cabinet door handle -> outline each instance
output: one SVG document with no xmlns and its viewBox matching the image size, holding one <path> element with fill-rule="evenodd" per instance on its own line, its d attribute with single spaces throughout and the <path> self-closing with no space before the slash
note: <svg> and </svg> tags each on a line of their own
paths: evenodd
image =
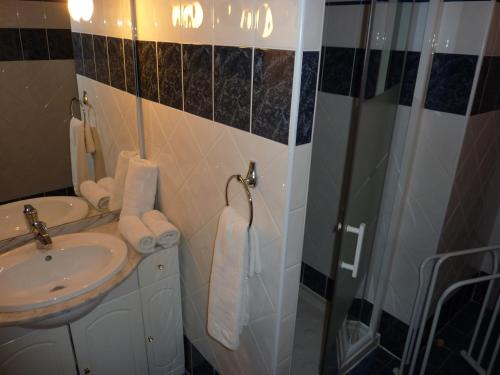
<svg viewBox="0 0 500 375">
<path fill-rule="evenodd" d="M 160 264 L 156 267 L 161 271 L 163 271 L 165 268 L 166 267 L 162 264 Z"/>
<path fill-rule="evenodd" d="M 91 372 L 92 371 L 88 368 L 85 368 L 84 370 L 84 374 L 90 374 Z"/>
<path fill-rule="evenodd" d="M 154 341 L 154 337 L 150 336 L 148 336 L 147 339 L 149 343 L 152 343 Z"/>
</svg>

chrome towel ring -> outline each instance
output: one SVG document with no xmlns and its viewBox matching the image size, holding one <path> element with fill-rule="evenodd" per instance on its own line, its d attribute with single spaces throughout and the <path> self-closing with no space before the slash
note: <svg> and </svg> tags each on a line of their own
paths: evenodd
<svg viewBox="0 0 500 375">
<path fill-rule="evenodd" d="M 237 174 L 230 176 L 226 183 L 225 194 L 226 206 L 229 206 L 228 192 L 228 188 L 230 183 L 234 178 L 244 186 L 246 192 L 247 198 L 249 205 L 249 222 L 248 229 L 250 229 L 252 225 L 253 221 L 253 200 L 249 188 L 255 188 L 257 184 L 257 176 L 255 168 L 255 162 L 251 161 L 249 165 L 249 169 L 248 169 L 246 177 L 244 178 L 239 174 Z"/>
</svg>

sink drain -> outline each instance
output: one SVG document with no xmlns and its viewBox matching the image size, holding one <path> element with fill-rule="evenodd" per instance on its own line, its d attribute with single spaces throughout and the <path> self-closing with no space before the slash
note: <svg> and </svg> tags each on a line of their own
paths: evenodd
<svg viewBox="0 0 500 375">
<path fill-rule="evenodd" d="M 65 287 L 67 286 L 63 286 L 59 285 L 54 287 L 49 291 L 52 292 L 53 292 L 67 288 Z"/>
<path fill-rule="evenodd" d="M 51 261 L 52 260 L 52 256 L 48 255 L 44 258 L 46 262 L 47 261 Z"/>
</svg>

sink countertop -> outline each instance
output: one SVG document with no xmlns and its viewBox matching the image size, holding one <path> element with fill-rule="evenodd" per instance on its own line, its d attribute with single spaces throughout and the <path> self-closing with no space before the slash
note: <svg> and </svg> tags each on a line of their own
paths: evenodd
<svg viewBox="0 0 500 375">
<path fill-rule="evenodd" d="M 135 251 L 125 240 L 128 249 L 127 262 L 121 271 L 120 271 L 108 281 L 94 289 L 88 292 L 76 297 L 57 304 L 25 311 L 11 312 L 0 312 L 0 327 L 5 326 L 17 326 L 46 319 L 71 310 L 93 301 L 102 299 L 108 293 L 122 282 L 133 272 L 144 256 Z M 110 234 L 122 238 L 118 231 L 117 221 L 82 231 L 88 233 L 90 232 Z"/>
</svg>

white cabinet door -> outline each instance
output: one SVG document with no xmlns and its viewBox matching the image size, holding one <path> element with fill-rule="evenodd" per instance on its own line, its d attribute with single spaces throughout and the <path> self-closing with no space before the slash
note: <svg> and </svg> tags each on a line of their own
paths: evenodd
<svg viewBox="0 0 500 375">
<path fill-rule="evenodd" d="M 147 360 L 145 349 L 145 337 L 143 327 L 139 292 L 136 291 L 101 305 L 81 319 L 70 325 L 80 374 L 103 375 L 119 374 L 124 375 L 144 375 L 148 373 Z"/>
<path fill-rule="evenodd" d="M 148 336 L 147 350 L 149 363 L 150 375 L 184 374 L 184 360 L 183 341 L 182 318 L 179 275 L 177 274 L 156 282 L 148 286 L 141 289 L 141 296 L 143 303 L 144 324 L 147 338 Z"/>
<path fill-rule="evenodd" d="M 76 375 L 76 366 L 74 360 L 69 333 L 66 326 L 57 328 L 44 330 L 38 330 L 4 343 L 0 347 L 0 374 L 5 375 Z"/>
</svg>

